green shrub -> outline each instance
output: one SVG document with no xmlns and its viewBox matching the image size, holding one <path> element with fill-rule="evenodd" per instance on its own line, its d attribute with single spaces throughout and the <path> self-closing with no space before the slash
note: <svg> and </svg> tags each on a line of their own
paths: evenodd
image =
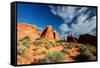
<svg viewBox="0 0 100 68">
<path fill-rule="evenodd" d="M 51 48 L 46 44 L 44 44 L 45 48 L 47 49 Z"/>
<path fill-rule="evenodd" d="M 17 54 L 18 54 L 23 57 L 27 59 L 28 61 L 30 58 L 28 54 L 28 48 L 24 46 L 17 46 Z"/>
<path fill-rule="evenodd" d="M 41 63 L 52 63 L 59 62 L 63 62 L 64 58 L 64 54 L 61 52 L 56 51 L 54 52 L 49 52 L 47 53 L 45 58 L 44 59 L 39 62 Z"/>
<path fill-rule="evenodd" d="M 59 46 L 60 44 L 56 42 L 56 46 Z"/>
<path fill-rule="evenodd" d="M 25 36 L 25 37 L 18 41 L 22 41 L 25 40 L 30 41 L 30 40 L 29 36 Z"/>
<path fill-rule="evenodd" d="M 71 49 L 74 45 L 71 41 L 70 43 L 65 44 L 67 45 L 67 48 Z"/>
<path fill-rule="evenodd" d="M 24 37 L 24 38 L 20 40 L 22 43 L 22 45 L 26 46 L 24 47 L 29 47 L 30 42 L 30 38 L 27 36 Z"/>
<path fill-rule="evenodd" d="M 94 60 L 95 59 L 93 54 L 92 53 L 87 47 L 84 47 L 79 50 L 80 54 L 77 58 L 77 59 L 82 61 L 83 59 L 83 61 L 88 60 Z"/>
<path fill-rule="evenodd" d="M 53 47 L 54 46 L 54 42 L 52 41 L 50 41 L 49 44 L 50 47 Z"/>
<path fill-rule="evenodd" d="M 47 41 L 49 42 L 45 42 L 44 45 L 47 49 L 52 48 L 50 47 L 54 47 L 55 43 L 54 41 Z"/>
<path fill-rule="evenodd" d="M 19 45 L 21 46 L 17 46 L 17 53 L 21 55 L 24 55 L 26 53 L 27 49 L 27 47 L 23 46 Z"/>
<path fill-rule="evenodd" d="M 25 47 L 29 47 L 29 43 L 30 45 L 29 41 L 25 40 L 24 42 L 23 40 L 23 44 Z"/>
<path fill-rule="evenodd" d="M 39 45 L 43 43 L 43 39 L 41 38 L 39 38 L 37 39 L 32 43 L 38 46 Z"/>
<path fill-rule="evenodd" d="M 62 45 L 65 46 L 65 42 L 61 42 Z"/>
<path fill-rule="evenodd" d="M 69 50 L 65 49 L 64 49 L 60 52 L 63 52 L 65 54 L 69 54 L 71 52 Z"/>
<path fill-rule="evenodd" d="M 96 46 L 94 46 L 90 44 L 85 44 L 88 49 L 96 56 Z"/>
</svg>

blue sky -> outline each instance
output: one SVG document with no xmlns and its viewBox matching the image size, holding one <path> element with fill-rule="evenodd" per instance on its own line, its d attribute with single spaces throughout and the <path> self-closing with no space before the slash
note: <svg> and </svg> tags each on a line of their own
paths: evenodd
<svg viewBox="0 0 100 68">
<path fill-rule="evenodd" d="M 37 4 L 39 5 L 35 4 L 18 4 L 17 10 L 18 12 L 17 19 L 18 23 L 26 23 L 30 24 L 37 25 L 37 27 L 45 29 L 44 28 L 48 25 L 52 25 L 55 30 L 56 28 L 57 32 L 59 29 L 58 29 L 60 24 L 63 22 L 63 18 L 62 20 L 59 16 L 54 15 L 50 10 L 49 6 L 47 5 L 41 5 Z"/>
<path fill-rule="evenodd" d="M 48 25 L 52 25 L 55 30 L 59 32 L 61 37 L 63 37 L 68 36 L 72 34 L 77 36 L 77 37 L 81 35 L 82 34 L 87 34 L 87 33 L 92 35 L 96 35 L 96 8 L 94 7 L 90 8 L 92 7 L 83 7 L 67 6 L 63 6 L 55 5 L 57 6 L 51 5 L 35 4 L 19 3 L 18 2 L 17 9 L 17 23 L 26 23 L 28 24 L 37 25 L 37 27 L 41 30 L 42 30 Z"/>
</svg>

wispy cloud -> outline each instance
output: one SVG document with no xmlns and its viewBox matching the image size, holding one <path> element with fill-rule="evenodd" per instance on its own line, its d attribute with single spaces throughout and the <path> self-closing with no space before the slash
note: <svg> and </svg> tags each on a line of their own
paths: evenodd
<svg viewBox="0 0 100 68">
<path fill-rule="evenodd" d="M 89 9 L 87 7 L 79 7 L 81 8 L 77 11 L 77 15 L 82 14 L 80 13 L 84 13 Z"/>
<path fill-rule="evenodd" d="M 69 23 L 76 15 L 76 11 L 77 7 L 73 7 L 69 6 L 70 7 L 64 6 L 57 6 L 57 7 L 50 5 L 51 11 L 52 13 L 61 17 L 62 18 L 64 18 L 62 19 L 66 22 L 64 23 Z M 66 14 L 66 12 L 67 12 L 67 13 Z"/>
<path fill-rule="evenodd" d="M 60 29 L 62 31 L 65 33 L 65 32 L 69 31 L 69 28 L 67 24 L 61 24 Z"/>
<path fill-rule="evenodd" d="M 83 19 L 85 20 L 81 19 L 84 20 L 79 22 L 78 20 L 77 24 L 72 24 L 72 27 L 71 25 L 73 32 L 72 30 L 73 34 L 77 33 L 82 34 L 86 34 L 86 33 L 94 35 L 91 33 L 94 33 L 93 30 L 96 29 L 96 16 L 95 16 L 91 18 L 86 20 L 87 19 Z"/>
<path fill-rule="evenodd" d="M 87 10 L 90 8 L 86 7 L 79 7 L 65 6 L 54 6 L 50 5 L 51 11 L 54 15 L 58 15 L 60 17 L 64 20 L 64 23 L 60 25 L 59 29 L 60 27 L 60 29 L 64 34 L 65 36 L 65 32 L 69 32 L 68 31 L 73 33 L 71 34 L 78 34 L 76 35 L 82 34 L 86 34 L 87 33 L 93 35 L 95 35 L 96 31 L 93 30 L 96 29 L 96 16 L 94 16 L 90 18 L 89 17 L 91 11 Z M 76 24 L 72 22 L 70 29 L 68 25 L 71 21 L 72 21 L 74 17 L 77 17 L 76 22 Z"/>
</svg>

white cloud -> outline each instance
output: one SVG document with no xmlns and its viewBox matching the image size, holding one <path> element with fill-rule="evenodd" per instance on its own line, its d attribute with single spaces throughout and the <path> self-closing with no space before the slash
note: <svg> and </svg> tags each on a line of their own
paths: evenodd
<svg viewBox="0 0 100 68">
<path fill-rule="evenodd" d="M 69 31 L 73 33 L 71 34 L 84 34 L 89 33 L 87 34 L 95 35 L 96 33 L 97 32 L 92 30 L 96 29 L 96 16 L 94 16 L 90 18 L 89 19 L 90 11 L 88 9 L 90 8 L 84 7 L 79 7 L 65 6 L 51 6 L 50 4 L 51 12 L 56 15 L 57 15 L 63 19 L 64 20 L 64 24 L 61 24 L 60 29 L 62 32 L 68 32 Z M 72 21 L 74 17 L 76 17 L 77 15 L 76 24 L 72 23 L 71 26 L 71 28 L 69 28 L 67 24 L 71 22 Z"/>
<path fill-rule="evenodd" d="M 84 13 L 89 9 L 86 7 L 81 7 L 81 9 L 79 9 L 77 13 L 78 15 L 82 13 Z"/>
<path fill-rule="evenodd" d="M 49 7 L 51 8 L 51 12 L 56 15 L 57 11 L 56 12 L 56 7 L 51 5 Z"/>
<path fill-rule="evenodd" d="M 60 29 L 62 31 L 65 33 L 65 32 L 69 31 L 69 28 L 67 24 L 61 24 Z"/>
<path fill-rule="evenodd" d="M 72 27 L 72 30 L 74 30 L 72 31 L 74 35 L 75 33 L 85 34 L 87 33 L 93 35 L 95 33 L 93 31 L 96 28 L 96 16 L 92 17 L 91 19 L 87 19 L 88 18 L 84 19 L 84 21 L 81 21 L 81 23 L 78 21 L 77 24 L 72 24 L 71 28 Z M 83 18 L 82 19 L 83 19 Z M 87 20 L 86 19 L 87 19 Z"/>
<path fill-rule="evenodd" d="M 67 23 L 71 22 L 74 17 L 81 14 L 86 12 L 88 9 L 87 7 L 80 7 L 66 6 L 54 6 L 50 5 L 49 7 L 51 8 L 51 12 L 56 15 L 60 16 L 64 21 L 66 23 Z M 80 8 L 78 11 L 77 8 Z M 85 18 L 84 15 L 83 17 Z M 81 15 L 81 17 L 82 17 L 82 16 Z"/>
<path fill-rule="evenodd" d="M 63 19 L 65 23 L 69 23 L 76 15 L 76 8 L 78 7 L 66 6 L 55 6 L 57 7 L 53 6 L 50 5 L 51 11 L 52 13 L 59 16 Z"/>
<path fill-rule="evenodd" d="M 85 22 L 89 16 L 90 12 L 87 12 L 87 14 L 80 13 L 82 14 L 78 15 L 77 22 L 77 23 L 81 25 L 81 24 Z"/>
<path fill-rule="evenodd" d="M 77 11 L 77 8 L 81 8 L 79 7 L 67 6 L 54 6 L 50 5 L 49 7 L 51 8 L 51 12 L 56 15 L 60 16 L 64 21 L 66 23 L 67 23 L 71 22 L 74 17 L 82 13 L 85 13 L 85 10 L 86 12 L 88 8 L 84 7 L 81 7 L 82 8 Z"/>
</svg>

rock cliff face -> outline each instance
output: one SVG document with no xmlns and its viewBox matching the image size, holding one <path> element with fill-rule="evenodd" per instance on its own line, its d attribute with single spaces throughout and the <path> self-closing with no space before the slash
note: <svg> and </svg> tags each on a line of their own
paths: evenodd
<svg viewBox="0 0 100 68">
<path fill-rule="evenodd" d="M 78 39 L 76 37 L 72 36 L 67 36 L 67 42 L 72 42 L 77 43 L 78 41 Z"/>
<path fill-rule="evenodd" d="M 17 24 L 17 39 L 19 40 L 27 36 L 29 37 L 31 41 L 33 41 L 38 38 L 40 37 L 41 31 L 39 30 L 38 29 L 35 25 L 23 24 L 19 23 L 21 24 Z"/>
<path fill-rule="evenodd" d="M 96 37 L 97 36 L 93 36 L 89 34 L 83 34 L 85 35 L 81 35 L 79 38 L 79 43 L 84 43 L 82 44 L 87 43 L 94 45 L 96 45 L 96 40 L 97 42 Z"/>
<path fill-rule="evenodd" d="M 71 42 L 77 43 L 75 42 L 85 44 L 86 43 L 94 45 L 96 45 L 97 41 L 96 43 L 97 39 L 96 41 L 96 36 L 95 36 L 88 34 L 83 34 L 85 35 L 81 35 L 80 34 L 79 39 L 73 36 L 67 36 L 67 40 L 64 41 Z"/>
<path fill-rule="evenodd" d="M 40 38 L 43 38 L 47 41 L 53 40 L 58 41 L 60 40 L 60 37 L 58 32 L 51 27 L 53 26 L 50 25 L 45 28 L 41 34 L 41 31 L 37 29 L 39 28 L 34 25 L 24 24 L 19 23 L 21 24 L 17 24 L 17 39 L 19 40 L 27 36 L 31 39 L 32 43 L 35 39 L 42 37 Z"/>
<path fill-rule="evenodd" d="M 48 41 L 53 40 L 58 41 L 59 39 L 59 33 L 57 31 L 53 30 L 52 26 L 50 25 L 48 26 L 44 29 L 44 30 L 41 35 L 41 37 Z"/>
</svg>

